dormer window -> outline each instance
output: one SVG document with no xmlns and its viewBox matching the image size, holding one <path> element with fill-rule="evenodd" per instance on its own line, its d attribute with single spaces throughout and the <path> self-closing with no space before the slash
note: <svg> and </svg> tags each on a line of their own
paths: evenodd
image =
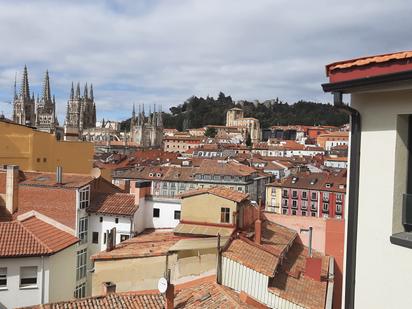
<svg viewBox="0 0 412 309">
<path fill-rule="evenodd" d="M 294 176 L 292 178 L 292 184 L 294 184 L 298 181 L 298 177 Z"/>
<path fill-rule="evenodd" d="M 310 182 L 311 185 L 315 185 L 317 183 L 317 179 L 312 179 Z"/>
<path fill-rule="evenodd" d="M 153 173 L 149 173 L 149 177 L 153 177 L 155 175 Z"/>
<path fill-rule="evenodd" d="M 332 183 L 326 183 L 325 187 L 326 185 L 326 188 L 331 188 L 332 187 Z"/>
</svg>

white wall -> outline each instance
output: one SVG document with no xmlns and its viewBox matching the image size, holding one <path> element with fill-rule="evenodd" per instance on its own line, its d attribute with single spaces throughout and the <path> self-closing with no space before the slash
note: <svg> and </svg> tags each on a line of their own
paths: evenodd
<svg viewBox="0 0 412 309">
<path fill-rule="evenodd" d="M 399 152 L 400 148 L 405 147 L 396 130 L 399 114 L 412 114 L 412 91 L 395 91 L 389 92 L 362 94 L 353 94 L 351 106 L 360 111 L 362 124 L 360 160 L 359 203 L 357 244 L 356 267 L 355 308 L 411 308 L 412 300 L 410 288 L 412 284 L 412 250 L 392 244 L 389 237 L 399 228 L 399 221 L 400 217 L 399 208 L 406 185 L 406 175 L 405 171 L 407 166 L 405 153 Z"/>
<path fill-rule="evenodd" d="M 144 222 L 145 228 L 175 228 L 178 224 L 180 220 L 174 220 L 174 211 L 181 211 L 181 199 L 154 198 L 152 199 L 147 199 L 143 205 L 144 211 Z M 153 218 L 153 208 L 157 208 L 160 209 L 160 218 Z"/>
<path fill-rule="evenodd" d="M 42 261 L 41 257 L 28 257 L 24 258 L 4 258 L 0 259 L 0 267 L 7 267 L 7 289 L 0 289 L 0 308 L 3 309 L 2 306 L 6 308 L 12 308 L 36 305 L 41 303 L 42 275 Z M 20 268 L 25 266 L 37 266 L 37 288 L 20 288 Z M 46 304 L 49 300 L 49 258 L 45 256 L 44 261 L 44 301 Z"/>
<path fill-rule="evenodd" d="M 132 217 L 116 216 L 112 216 L 100 214 L 90 214 L 89 219 L 89 230 L 88 241 L 89 245 L 90 255 L 102 251 L 106 249 L 106 245 L 104 242 L 104 233 L 107 233 L 107 230 L 110 230 L 115 227 L 116 229 L 116 244 L 120 243 L 121 234 L 125 234 L 130 236 L 130 234 L 132 227 Z M 93 236 L 93 232 L 99 232 L 98 244 L 92 244 Z M 100 222 L 100 217 L 103 217 L 103 222 Z M 118 219 L 118 223 L 115 222 L 116 218 Z"/>
<path fill-rule="evenodd" d="M 342 161 L 325 160 L 324 165 L 326 167 L 342 169 L 347 168 L 348 164 L 348 162 Z"/>
</svg>

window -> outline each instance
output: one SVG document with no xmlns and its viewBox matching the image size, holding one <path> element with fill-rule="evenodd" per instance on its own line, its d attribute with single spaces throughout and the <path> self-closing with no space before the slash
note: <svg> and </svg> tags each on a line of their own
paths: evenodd
<svg viewBox="0 0 412 309">
<path fill-rule="evenodd" d="M 292 192 L 292 198 L 294 198 L 294 199 L 298 198 L 298 192 L 294 190 Z"/>
<path fill-rule="evenodd" d="M 307 216 L 307 212 L 306 211 L 302 211 L 302 216 Z"/>
<path fill-rule="evenodd" d="M 313 202 L 312 200 L 311 205 L 311 210 L 313 211 L 317 211 L 317 206 L 316 202 Z"/>
<path fill-rule="evenodd" d="M 87 237 L 88 221 L 88 217 L 83 217 L 79 219 L 78 234 L 80 240 L 80 244 L 83 244 L 87 242 Z"/>
<path fill-rule="evenodd" d="M 305 199 L 306 201 L 307 197 L 307 192 L 306 191 L 302 191 L 302 199 Z"/>
<path fill-rule="evenodd" d="M 160 209 L 156 208 L 153 208 L 153 217 L 158 218 L 160 217 Z"/>
<path fill-rule="evenodd" d="M 311 216 L 314 217 L 316 217 L 316 212 L 311 212 Z"/>
<path fill-rule="evenodd" d="M 121 234 L 120 237 L 120 242 L 122 242 L 130 238 L 131 237 L 127 234 Z"/>
<path fill-rule="evenodd" d="M 329 192 L 323 192 L 323 201 L 328 202 L 329 200 Z"/>
<path fill-rule="evenodd" d="M 7 268 L 3 267 L 1 268 L 0 269 L 0 289 L 5 288 L 7 288 Z"/>
<path fill-rule="evenodd" d="M 83 283 L 79 285 L 77 285 L 74 294 L 75 299 L 76 298 L 82 298 L 86 296 L 85 294 L 86 290 L 86 285 L 87 284 Z"/>
<path fill-rule="evenodd" d="M 88 207 L 90 202 L 90 187 L 85 187 L 87 188 L 84 188 L 79 191 L 80 199 L 80 209 L 84 209 Z"/>
<path fill-rule="evenodd" d="M 107 241 L 107 234 L 105 233 L 102 235 L 104 236 L 103 239 L 104 237 L 103 242 L 105 245 Z"/>
<path fill-rule="evenodd" d="M 79 280 L 85 277 L 86 275 L 86 269 L 87 253 L 87 249 L 84 249 L 77 252 L 77 259 L 76 276 L 76 280 Z"/>
<path fill-rule="evenodd" d="M 242 192 L 242 187 L 237 187 L 237 190 L 241 192 Z"/>
<path fill-rule="evenodd" d="M 276 194 L 276 189 L 277 188 L 273 187 L 271 189 L 271 194 L 275 196 Z"/>
<path fill-rule="evenodd" d="M 101 224 L 103 221 L 103 217 L 99 217 L 101 218 L 99 219 Z"/>
<path fill-rule="evenodd" d="M 302 201 L 301 204 L 301 209 L 304 210 L 302 209 L 306 210 L 307 208 L 307 201 Z"/>
<path fill-rule="evenodd" d="M 99 233 L 97 232 L 93 232 L 92 235 L 92 243 L 94 244 L 98 244 L 98 239 Z"/>
<path fill-rule="evenodd" d="M 323 203 L 323 206 L 322 211 L 324 212 L 328 212 L 329 210 L 329 205 L 327 203 Z"/>
<path fill-rule="evenodd" d="M 283 190 L 283 197 L 288 197 L 288 190 Z"/>
<path fill-rule="evenodd" d="M 336 204 L 336 214 L 342 214 L 342 205 L 340 204 Z"/>
<path fill-rule="evenodd" d="M 23 288 L 36 288 L 37 286 L 37 266 L 32 266 L 34 267 L 20 267 L 20 287 Z"/>
<path fill-rule="evenodd" d="M 287 215 L 288 213 L 288 209 L 282 209 L 282 214 Z"/>
<path fill-rule="evenodd" d="M 222 207 L 221 210 L 221 222 L 224 223 L 229 223 L 230 221 L 230 208 L 228 208 Z"/>
<path fill-rule="evenodd" d="M 174 219 L 176 220 L 180 220 L 181 215 L 181 211 L 175 210 L 174 213 Z"/>
<path fill-rule="evenodd" d="M 297 201 L 296 200 L 292 200 L 292 208 L 297 208 Z"/>
<path fill-rule="evenodd" d="M 296 215 L 297 211 L 296 213 L 296 210 L 292 210 L 292 215 Z"/>
<path fill-rule="evenodd" d="M 47 162 L 47 158 L 43 158 L 43 163 L 46 163 Z"/>
<path fill-rule="evenodd" d="M 115 218 L 115 223 L 118 224 L 119 223 L 119 219 L 117 218 Z"/>
<path fill-rule="evenodd" d="M 311 200 L 317 200 L 317 193 L 316 192 L 312 192 L 311 195 Z"/>
<path fill-rule="evenodd" d="M 337 193 L 336 196 L 336 202 L 342 202 L 342 194 L 341 193 Z"/>
<path fill-rule="evenodd" d="M 283 202 L 283 207 L 288 207 L 288 200 L 284 199 Z"/>
</svg>

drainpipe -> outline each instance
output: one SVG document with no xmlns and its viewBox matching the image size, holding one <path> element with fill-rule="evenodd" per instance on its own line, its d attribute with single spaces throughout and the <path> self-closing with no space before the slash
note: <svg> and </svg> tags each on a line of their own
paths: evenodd
<svg viewBox="0 0 412 309">
<path fill-rule="evenodd" d="M 44 304 L 45 293 L 44 292 L 45 281 L 44 264 L 44 256 L 41 256 L 42 272 L 41 277 L 42 275 L 41 288 L 41 304 Z"/>
<path fill-rule="evenodd" d="M 334 92 L 334 106 L 340 110 L 350 115 L 351 131 L 350 159 L 349 182 L 349 194 L 347 214 L 346 252 L 345 277 L 345 309 L 353 309 L 355 305 L 354 303 L 355 297 L 355 286 L 356 264 L 357 235 L 358 219 L 359 180 L 360 155 L 361 135 L 361 120 L 360 113 L 342 102 L 342 92 Z"/>
</svg>

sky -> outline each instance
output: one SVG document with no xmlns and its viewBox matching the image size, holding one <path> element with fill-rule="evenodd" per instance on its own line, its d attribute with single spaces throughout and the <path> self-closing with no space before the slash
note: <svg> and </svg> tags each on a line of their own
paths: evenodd
<svg viewBox="0 0 412 309">
<path fill-rule="evenodd" d="M 31 92 L 40 93 L 45 71 L 49 70 L 52 92 L 56 97 L 58 119 L 63 123 L 72 81 L 84 87 L 84 83 L 93 83 L 98 119 L 122 120 L 131 116 L 132 104 L 161 105 L 164 111 L 183 102 L 192 95 L 217 97 L 220 90 L 235 100 L 264 100 L 277 98 L 292 103 L 302 99 L 326 103 L 331 101 L 331 95 L 322 93 L 321 84 L 326 82 L 325 65 L 331 62 L 365 56 L 412 49 L 410 29 L 412 29 L 412 4 L 407 0 L 322 1 L 246 0 L 132 0 L 103 1 L 73 0 L 69 1 L 49 0 L 24 1 L 20 0 L 0 1 L 0 112 L 10 119 L 12 109 L 13 85 L 16 74 L 19 88 L 24 64 L 28 66 Z"/>
</svg>

